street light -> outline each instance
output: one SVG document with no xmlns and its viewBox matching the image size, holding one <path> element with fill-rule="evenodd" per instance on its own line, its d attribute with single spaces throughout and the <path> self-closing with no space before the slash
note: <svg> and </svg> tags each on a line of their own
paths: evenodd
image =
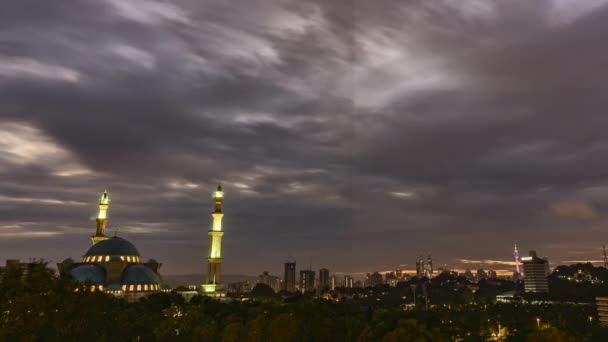
<svg viewBox="0 0 608 342">
<path fill-rule="evenodd" d="M 541 328 L 540 327 L 540 318 L 537 317 L 536 319 L 537 325 L 537 329 Z"/>
</svg>

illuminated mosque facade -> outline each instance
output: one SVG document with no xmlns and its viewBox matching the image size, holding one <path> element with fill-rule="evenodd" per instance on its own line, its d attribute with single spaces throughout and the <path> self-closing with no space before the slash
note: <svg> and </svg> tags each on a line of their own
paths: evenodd
<svg viewBox="0 0 608 342">
<path fill-rule="evenodd" d="M 92 245 L 85 253 L 79 263 L 69 257 L 57 265 L 61 275 L 71 277 L 75 280 L 90 287 L 88 291 L 101 291 L 131 300 L 135 300 L 152 293 L 162 291 L 162 281 L 159 271 L 162 264 L 151 258 L 144 262 L 134 244 L 118 236 L 108 237 L 105 232 L 108 222 L 108 213 L 110 202 L 109 194 L 105 190 L 99 200 L 95 234 L 91 237 Z M 221 252 L 221 242 L 223 234 L 222 223 L 223 214 L 222 205 L 224 194 L 220 185 L 213 194 L 215 208 L 212 214 L 213 222 L 208 234 L 210 238 L 207 262 L 207 275 L 205 284 L 200 286 L 199 292 L 206 295 L 220 298 L 225 296 L 224 287 L 220 281 L 222 257 Z"/>
</svg>

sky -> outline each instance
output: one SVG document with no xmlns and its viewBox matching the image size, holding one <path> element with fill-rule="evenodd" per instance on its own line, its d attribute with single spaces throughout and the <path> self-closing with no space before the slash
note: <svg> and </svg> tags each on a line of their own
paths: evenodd
<svg viewBox="0 0 608 342">
<path fill-rule="evenodd" d="M 432 254 L 436 266 L 511 271 L 513 243 L 516 239 L 522 255 L 532 248 L 555 264 L 589 260 L 600 263 L 603 244 L 608 242 L 608 114 L 608 46 L 608 6 L 605 1 L 548 0 L 528 1 L 356 0 L 314 1 L 260 0 L 92 1 L 8 1 L 0 12 L 0 260 L 40 258 L 56 263 L 67 257 L 80 258 L 90 246 L 98 197 L 107 188 L 111 199 L 108 235 L 116 234 L 135 243 L 143 257 L 160 260 L 163 274 L 204 273 L 213 205 L 211 194 L 219 182 L 224 189 L 223 273 L 256 275 L 266 270 L 281 275 L 283 261 L 293 257 L 301 268 L 329 268 L 332 272 L 353 273 L 413 268 L 418 255 Z"/>
</svg>

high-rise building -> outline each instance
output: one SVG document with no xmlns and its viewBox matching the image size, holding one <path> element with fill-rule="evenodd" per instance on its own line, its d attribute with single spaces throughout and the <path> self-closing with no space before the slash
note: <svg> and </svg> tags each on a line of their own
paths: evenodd
<svg viewBox="0 0 608 342">
<path fill-rule="evenodd" d="M 206 283 L 202 286 L 205 293 L 211 296 L 224 296 L 224 290 L 220 280 L 221 272 L 221 264 L 223 259 L 221 256 L 221 240 L 224 233 L 222 226 L 222 217 L 223 219 L 222 205 L 224 197 L 224 192 L 219 184 L 217 188 L 213 194 L 213 198 L 215 203 L 215 209 L 212 214 L 213 222 L 211 230 L 209 230 L 208 234 L 210 238 L 209 251 L 209 256 L 207 259 L 207 276 Z"/>
<path fill-rule="evenodd" d="M 267 285 L 271 288 L 276 292 L 280 291 L 282 286 L 280 278 L 278 276 L 270 275 L 269 272 L 265 271 L 260 275 L 258 277 L 257 283 L 262 283 Z"/>
<path fill-rule="evenodd" d="M 343 287 L 348 288 L 353 288 L 354 284 L 354 278 L 348 275 L 346 275 L 344 276 Z"/>
<path fill-rule="evenodd" d="M 530 251 L 529 256 L 520 258 L 523 264 L 524 282 L 524 291 L 530 293 L 546 293 L 549 291 L 548 284 L 548 260 L 545 258 L 538 258 L 535 251 Z"/>
<path fill-rule="evenodd" d="M 98 214 L 96 218 L 97 227 L 95 235 L 91 237 L 92 243 L 95 244 L 106 239 L 105 232 L 108 221 L 107 211 L 109 207 L 110 200 L 106 189 L 103 193 L 100 198 L 98 206 Z"/>
<path fill-rule="evenodd" d="M 420 256 L 418 261 L 416 263 L 416 275 L 419 277 L 423 277 L 424 275 L 425 268 L 425 264 L 423 256 Z"/>
<path fill-rule="evenodd" d="M 482 269 L 478 269 L 476 273 L 476 277 L 477 281 L 479 281 L 487 278 L 487 273 Z"/>
<path fill-rule="evenodd" d="M 287 261 L 284 265 L 284 290 L 288 292 L 293 293 L 296 291 L 296 262 L 294 261 Z"/>
<path fill-rule="evenodd" d="M 428 278 L 432 278 L 433 276 L 434 269 L 433 268 L 433 263 L 431 255 L 429 254 L 427 257 L 427 261 L 425 265 L 424 266 L 424 276 L 426 276 Z"/>
<path fill-rule="evenodd" d="M 331 275 L 330 280 L 330 290 L 335 290 L 335 289 L 337 286 L 337 280 L 335 275 Z"/>
<path fill-rule="evenodd" d="M 329 270 L 325 268 L 323 268 L 319 270 L 319 289 L 323 291 L 324 290 L 330 289 L 330 285 Z"/>
<path fill-rule="evenodd" d="M 300 272 L 300 276 L 299 287 L 301 292 L 303 293 L 310 292 L 315 290 L 315 272 L 312 270 L 301 270 Z"/>
</svg>

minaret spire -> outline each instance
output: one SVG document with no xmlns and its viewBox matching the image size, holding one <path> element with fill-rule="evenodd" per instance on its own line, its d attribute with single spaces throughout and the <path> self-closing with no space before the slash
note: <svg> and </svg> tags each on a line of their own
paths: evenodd
<svg viewBox="0 0 608 342">
<path fill-rule="evenodd" d="M 107 190 L 104 190 L 99 200 L 98 208 L 98 213 L 96 219 L 97 226 L 95 235 L 91 237 L 93 244 L 95 244 L 108 238 L 105 235 L 105 230 L 107 226 L 108 218 L 107 213 L 109 206 L 110 201 Z"/>
<path fill-rule="evenodd" d="M 212 215 L 213 221 L 211 229 L 208 233 L 210 238 L 209 253 L 207 260 L 207 273 L 206 284 L 203 285 L 203 289 L 206 294 L 213 296 L 223 296 L 223 286 L 220 282 L 221 270 L 221 263 L 223 259 L 221 256 L 221 240 L 224 233 L 222 226 L 222 219 L 223 217 L 222 206 L 224 195 L 221 185 L 218 185 L 212 196 L 215 203 L 215 207 Z"/>
</svg>

